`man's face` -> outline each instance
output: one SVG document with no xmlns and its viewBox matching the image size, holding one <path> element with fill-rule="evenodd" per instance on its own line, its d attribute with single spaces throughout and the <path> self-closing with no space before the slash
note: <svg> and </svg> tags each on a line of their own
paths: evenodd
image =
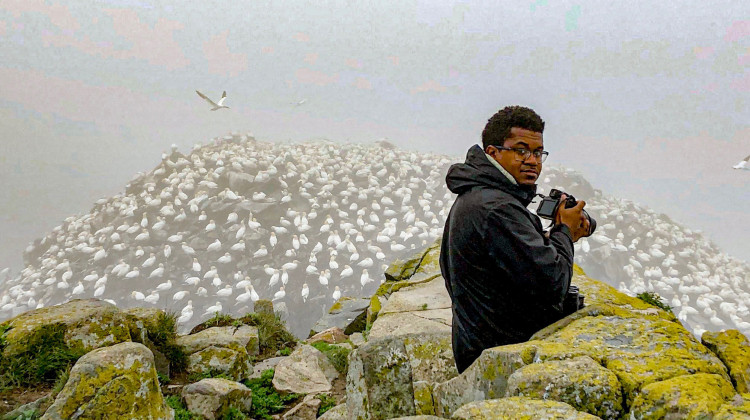
<svg viewBox="0 0 750 420">
<path fill-rule="evenodd" d="M 513 176 L 519 185 L 534 185 L 538 178 L 542 168 L 542 162 L 532 154 L 527 158 L 523 160 L 519 160 L 515 151 L 499 149 L 493 146 L 488 146 L 486 153 L 491 156 Z M 516 149 L 523 148 L 533 152 L 537 150 L 543 150 L 543 140 L 542 133 L 532 131 L 516 127 L 512 127 L 510 132 L 510 136 L 506 138 L 503 147 Z"/>
</svg>

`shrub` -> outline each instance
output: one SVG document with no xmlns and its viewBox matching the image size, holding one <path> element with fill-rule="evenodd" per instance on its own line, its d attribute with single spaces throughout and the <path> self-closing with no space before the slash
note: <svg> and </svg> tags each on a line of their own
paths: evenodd
<svg viewBox="0 0 750 420">
<path fill-rule="evenodd" d="M 323 342 L 316 342 L 311 345 L 326 355 L 328 359 L 334 367 L 339 373 L 346 374 L 348 367 L 348 356 L 351 350 L 342 346 L 333 345 Z"/>
<path fill-rule="evenodd" d="M 269 369 L 261 373 L 261 378 L 254 378 L 243 382 L 246 386 L 252 390 L 252 411 L 248 413 L 251 418 L 268 420 L 272 419 L 271 415 L 281 412 L 285 409 L 292 403 L 299 399 L 302 395 L 294 394 L 281 394 L 276 391 L 272 385 L 272 381 L 274 374 L 274 369 Z"/>
<path fill-rule="evenodd" d="M 170 370 L 174 372 L 182 372 L 186 370 L 188 363 L 188 357 L 185 353 L 183 348 L 177 344 L 176 340 L 177 336 L 177 314 L 173 311 L 161 312 L 158 315 L 156 325 L 151 326 L 148 330 L 147 335 L 149 339 L 155 346 L 170 362 Z"/>
<path fill-rule="evenodd" d="M 286 347 L 293 348 L 296 346 L 297 340 L 286 328 L 285 324 L 279 314 L 261 313 L 250 313 L 239 319 L 245 324 L 258 327 L 259 345 L 259 358 L 262 359 L 275 356 L 276 352 Z"/>
<path fill-rule="evenodd" d="M 656 293 L 651 292 L 644 292 L 635 296 L 647 303 L 660 308 L 670 313 L 672 313 L 671 307 L 663 302 L 661 297 Z"/>
</svg>

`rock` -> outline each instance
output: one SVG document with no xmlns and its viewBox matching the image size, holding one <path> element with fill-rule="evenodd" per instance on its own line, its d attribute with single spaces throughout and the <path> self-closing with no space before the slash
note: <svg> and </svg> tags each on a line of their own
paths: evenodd
<svg viewBox="0 0 750 420">
<path fill-rule="evenodd" d="M 27 418 L 25 414 L 27 412 L 44 413 L 54 401 L 51 395 L 47 395 L 32 402 L 23 405 L 1 416 L 0 420 L 23 420 Z"/>
<path fill-rule="evenodd" d="M 391 420 L 445 420 L 445 418 L 431 415 L 417 415 L 415 416 L 399 417 Z"/>
<path fill-rule="evenodd" d="M 326 411 L 323 415 L 318 418 L 318 420 L 348 420 L 348 413 L 346 403 L 342 403 Z"/>
<path fill-rule="evenodd" d="M 159 328 L 159 322 L 166 314 L 162 310 L 154 308 L 133 307 L 123 311 L 129 321 L 130 334 L 133 341 L 143 344 L 151 350 L 154 356 L 155 364 L 158 373 L 168 378 L 170 375 L 170 362 L 167 358 L 148 337 L 150 331 L 157 331 Z"/>
<path fill-rule="evenodd" d="M 700 373 L 692 375 L 685 375 L 676 377 L 644 386 L 633 402 L 630 411 L 631 418 L 711 418 L 725 402 L 733 398 L 735 392 L 729 380 L 720 375 Z"/>
<path fill-rule="evenodd" d="M 590 414 L 579 412 L 569 405 L 558 401 L 552 401 L 538 400 L 525 397 L 512 397 L 488 400 L 469 403 L 456 410 L 451 419 L 456 420 L 495 420 L 505 419 L 509 420 L 526 419 L 567 420 L 593 420 L 599 418 Z"/>
<path fill-rule="evenodd" d="M 348 337 L 341 328 L 336 327 L 332 327 L 314 335 L 305 341 L 310 344 L 317 342 L 323 342 L 331 344 L 340 343 L 345 342 L 348 338 Z"/>
<path fill-rule="evenodd" d="M 233 407 L 245 412 L 251 411 L 252 405 L 252 391 L 243 384 L 225 379 L 219 378 L 208 378 L 195 383 L 185 386 L 180 394 L 184 400 L 189 411 L 200 415 L 209 420 L 221 419 L 229 408 Z"/>
<path fill-rule="evenodd" d="M 517 370 L 508 378 L 506 397 L 520 396 L 538 399 L 560 401 L 568 404 L 580 411 L 587 412 L 603 419 L 618 419 L 623 413 L 621 388 L 616 375 L 603 367 L 587 356 L 581 356 L 573 359 L 558 361 L 549 361 L 527 365 Z"/>
<path fill-rule="evenodd" d="M 310 394 L 304 397 L 303 401 L 298 404 L 282 416 L 282 419 L 287 420 L 316 420 L 318 410 L 321 404 L 321 400 L 314 395 Z"/>
<path fill-rule="evenodd" d="M 28 345 L 39 333 L 45 337 L 38 337 L 46 340 L 53 336 L 58 336 L 68 348 L 77 349 L 83 352 L 88 352 L 97 348 L 124 342 L 131 341 L 130 333 L 126 316 L 116 306 L 100 300 L 94 299 L 80 300 L 76 299 L 63 304 L 33 310 L 22 314 L 8 321 L 10 328 L 4 336 L 7 344 L 3 350 L 3 356 L 12 357 L 28 351 Z"/>
<path fill-rule="evenodd" d="M 750 420 L 750 394 L 741 394 L 743 395 L 736 394 L 733 400 L 722 405 L 714 417 L 714 420 Z"/>
<path fill-rule="evenodd" d="M 178 337 L 177 344 L 183 346 L 189 356 L 188 373 L 202 373 L 207 372 L 227 374 L 231 379 L 240 380 L 248 377 L 252 368 L 249 356 L 258 354 L 258 342 L 257 327 L 244 325 L 238 328 L 234 327 L 212 327 L 192 335 Z"/>
<path fill-rule="evenodd" d="M 702 335 L 701 340 L 703 344 L 719 357 L 719 358 L 727 367 L 729 371 L 729 375 L 737 391 L 741 393 L 750 393 L 750 343 L 746 337 L 737 330 L 729 330 L 722 332 L 706 332 Z"/>
<path fill-rule="evenodd" d="M 252 193 L 254 176 L 249 174 L 239 172 L 231 171 L 227 174 L 228 178 L 229 188 L 234 191 L 243 195 L 247 195 L 248 193 Z"/>
<path fill-rule="evenodd" d="M 263 371 L 270 369 L 275 369 L 276 365 L 287 356 L 282 356 L 280 357 L 276 357 L 265 359 L 257 363 L 253 366 L 253 370 L 249 378 L 250 379 L 256 378 L 260 378 Z"/>
<path fill-rule="evenodd" d="M 128 342 L 94 350 L 81 357 L 70 371 L 69 379 L 53 404 L 41 418 L 45 420 L 77 418 L 84 419 L 173 419 L 173 411 L 167 406 L 161 393 L 151 352 L 143 344 Z"/>
<path fill-rule="evenodd" d="M 367 308 L 370 304 L 370 299 L 366 298 L 355 298 L 343 296 L 331 307 L 328 313 L 318 320 L 311 330 L 310 337 L 333 327 L 337 327 L 344 331 L 346 335 L 356 332 L 360 332 L 365 329 Z"/>
<path fill-rule="evenodd" d="M 328 360 L 325 355 L 310 345 L 301 344 L 294 350 L 290 356 L 286 357 L 277 364 L 272 382 L 275 389 L 280 391 L 304 394 L 321 393 L 329 392 L 332 388 L 331 381 L 338 377 L 338 373 Z"/>
<path fill-rule="evenodd" d="M 369 341 L 352 352 L 349 358 L 350 366 L 347 376 L 347 405 L 351 419 L 382 419 L 420 414 L 433 414 L 432 391 L 432 383 L 445 381 L 457 375 L 452 353 L 450 334 L 436 333 L 434 334 L 411 334 Z"/>
</svg>

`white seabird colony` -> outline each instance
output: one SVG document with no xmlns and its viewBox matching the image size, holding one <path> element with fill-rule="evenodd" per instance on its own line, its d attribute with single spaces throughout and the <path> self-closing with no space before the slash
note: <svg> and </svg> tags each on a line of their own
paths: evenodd
<svg viewBox="0 0 750 420">
<path fill-rule="evenodd" d="M 383 270 L 395 258 L 420 250 L 440 236 L 454 196 L 446 188 L 444 178 L 450 164 L 464 159 L 400 150 L 385 141 L 367 145 L 340 144 L 324 141 L 295 144 L 276 144 L 256 141 L 249 135 L 225 136 L 206 146 L 198 146 L 186 157 L 173 149 L 153 171 L 136 176 L 121 194 L 98 200 L 89 214 L 71 216 L 47 235 L 28 246 L 24 254 L 26 268 L 0 284 L 0 320 L 31 309 L 57 304 L 75 298 L 99 297 L 122 307 L 151 305 L 177 313 L 182 333 L 219 311 L 239 315 L 252 310 L 254 301 L 267 298 L 287 313 L 287 323 L 294 334 L 305 337 L 310 328 L 339 296 L 370 296 L 384 279 Z M 595 235 L 576 244 L 576 260 L 589 274 L 632 294 L 650 290 L 659 293 L 694 332 L 735 328 L 748 335 L 750 298 L 747 265 L 719 252 L 699 234 L 672 222 L 668 217 L 629 202 L 604 196 L 573 170 L 545 167 L 540 193 L 555 187 L 587 201 L 587 209 L 600 223 Z"/>
</svg>

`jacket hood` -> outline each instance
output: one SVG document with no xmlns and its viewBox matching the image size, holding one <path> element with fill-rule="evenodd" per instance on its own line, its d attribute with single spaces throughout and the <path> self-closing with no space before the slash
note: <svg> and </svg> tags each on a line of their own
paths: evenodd
<svg viewBox="0 0 750 420">
<path fill-rule="evenodd" d="M 452 165 L 449 169 L 446 178 L 446 182 L 450 191 L 459 195 L 476 187 L 485 187 L 495 189 L 499 189 L 508 193 L 515 197 L 522 202 L 524 206 L 528 206 L 536 194 L 537 185 L 514 185 L 490 162 L 482 149 L 479 145 L 474 145 L 468 150 L 465 162 Z"/>
</svg>

